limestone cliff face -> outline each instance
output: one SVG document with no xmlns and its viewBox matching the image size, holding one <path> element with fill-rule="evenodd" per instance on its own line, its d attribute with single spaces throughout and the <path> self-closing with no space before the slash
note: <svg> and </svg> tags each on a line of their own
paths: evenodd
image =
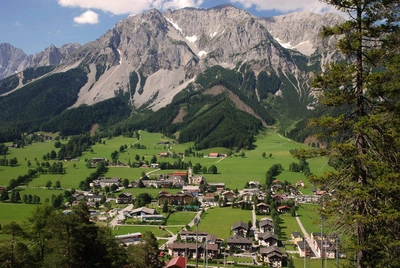
<svg viewBox="0 0 400 268">
<path fill-rule="evenodd" d="M 66 57 L 81 46 L 78 44 L 68 44 L 64 45 L 60 48 L 58 48 L 53 45 L 51 45 L 43 51 L 38 53 L 34 55 L 26 55 L 21 49 L 13 47 L 13 46 L 7 43 L 0 43 L 0 79 L 2 79 L 9 76 L 20 72 L 28 68 L 33 67 L 37 67 L 53 65 L 58 65 L 64 63 Z"/>
<path fill-rule="evenodd" d="M 170 103 L 173 97 L 194 81 L 199 74 L 211 67 L 217 65 L 231 69 L 238 69 L 245 63 L 256 75 L 262 71 L 272 72 L 287 80 L 300 96 L 307 94 L 309 73 L 302 69 L 293 57 L 294 53 L 302 53 L 301 57 L 306 58 L 310 55 L 322 55 L 327 59 L 326 47 L 318 35 L 323 25 L 331 25 L 341 22 L 341 18 L 333 14 L 319 15 L 305 12 L 270 18 L 260 18 L 230 5 L 224 5 L 209 9 L 200 9 L 186 8 L 173 11 L 169 10 L 163 13 L 155 9 L 124 19 L 96 40 L 81 47 L 70 45 L 58 49 L 52 46 L 34 56 L 27 56 L 20 50 L 0 45 L 0 50 L 8 51 L 0 55 L 0 74 L 7 75 L 20 71 L 27 67 L 60 64 L 54 72 L 62 72 L 80 64 L 88 67 L 88 82 L 80 91 L 75 107 L 84 104 L 92 104 L 113 97 L 117 94 L 128 94 L 132 105 L 137 108 L 144 107 L 156 110 Z M 285 92 L 279 91 L 280 96 L 285 96 Z M 300 52 L 291 52 L 287 49 L 294 49 Z M 333 40 L 327 44 L 335 44 Z"/>
<path fill-rule="evenodd" d="M 308 56 L 309 56 L 315 53 L 320 54 L 325 52 L 328 50 L 334 50 L 335 43 L 335 39 L 331 38 L 324 40 L 318 35 L 322 30 L 323 26 L 333 26 L 338 24 L 344 22 L 344 18 L 336 14 L 326 13 L 328 14 L 317 14 L 307 11 L 304 12 L 298 12 L 280 16 L 265 18 L 267 29 L 271 34 L 280 44 L 286 48 L 296 50 Z"/>
</svg>

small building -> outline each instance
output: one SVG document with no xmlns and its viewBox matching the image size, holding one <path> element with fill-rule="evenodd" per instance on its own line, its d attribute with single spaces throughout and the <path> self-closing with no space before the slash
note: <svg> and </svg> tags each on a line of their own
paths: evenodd
<svg viewBox="0 0 400 268">
<path fill-rule="evenodd" d="M 252 247 L 253 242 L 252 238 L 243 237 L 239 235 L 235 235 L 233 236 L 228 238 L 227 240 L 227 244 L 229 248 L 238 249 L 245 251 L 250 251 Z"/>
<path fill-rule="evenodd" d="M 182 189 L 183 192 L 188 192 L 194 194 L 196 194 L 200 192 L 200 190 L 199 186 L 186 185 L 188 186 L 183 186 Z"/>
<path fill-rule="evenodd" d="M 236 235 L 240 236 L 245 237 L 249 228 L 249 225 L 241 221 L 240 222 L 236 222 L 231 228 L 231 231 Z"/>
<path fill-rule="evenodd" d="M 262 213 L 270 213 L 270 205 L 263 203 L 258 203 L 257 206 L 259 212 Z"/>
<path fill-rule="evenodd" d="M 273 246 L 269 246 L 271 247 L 264 248 L 260 248 L 260 254 L 262 258 L 262 261 L 269 264 L 269 267 L 281 267 L 283 266 L 282 262 L 284 257 L 279 247 Z"/>
<path fill-rule="evenodd" d="M 193 195 L 189 193 L 184 193 L 170 194 L 160 193 L 157 198 L 158 200 L 158 205 L 162 205 L 164 202 L 164 200 L 167 200 L 168 204 L 171 205 L 186 205 L 193 201 L 194 197 Z"/>
<path fill-rule="evenodd" d="M 116 203 L 121 204 L 128 204 L 132 202 L 133 198 L 131 193 L 125 192 L 126 193 L 121 193 L 117 198 Z"/>
<path fill-rule="evenodd" d="M 291 207 L 285 205 L 283 206 L 279 206 L 277 209 L 278 212 L 283 213 L 289 212 L 291 209 Z"/>
<path fill-rule="evenodd" d="M 121 178 L 99 178 L 99 183 L 101 187 L 109 186 L 109 187 L 113 185 L 115 185 L 119 187 L 121 186 Z"/>
<path fill-rule="evenodd" d="M 274 232 L 274 224 L 272 219 L 268 218 L 262 218 L 259 223 L 259 228 L 261 233 L 268 232 Z"/>
<path fill-rule="evenodd" d="M 295 245 L 297 245 L 298 242 L 303 241 L 303 237 L 302 236 L 299 232 L 295 231 L 297 232 L 292 232 L 291 235 L 292 240 Z"/>
<path fill-rule="evenodd" d="M 224 197 L 227 201 L 232 201 L 235 196 L 236 196 L 234 192 L 232 191 L 226 191 L 222 193 L 222 197 L 223 195 Z"/>
<path fill-rule="evenodd" d="M 142 236 L 143 235 L 139 232 L 135 233 L 129 234 L 115 236 L 116 239 L 120 241 L 120 243 L 127 244 L 135 243 L 140 241 Z"/>
<path fill-rule="evenodd" d="M 264 233 L 256 233 L 255 235 L 255 239 L 258 240 L 260 245 L 267 246 L 267 247 L 274 246 L 278 246 L 279 242 L 279 237 L 278 239 L 277 235 L 272 232 L 266 232 Z"/>
<path fill-rule="evenodd" d="M 218 153 L 209 153 L 208 156 L 208 158 L 216 158 L 220 157 L 220 154 Z"/>
<path fill-rule="evenodd" d="M 171 259 L 166 266 L 166 268 L 186 268 L 187 262 L 187 258 L 180 256 L 178 256 Z"/>
<path fill-rule="evenodd" d="M 129 212 L 129 215 L 132 217 L 141 217 L 145 215 L 153 215 L 157 214 L 156 210 L 154 209 L 149 208 L 145 207 L 141 207 L 136 209 L 135 209 Z"/>
<path fill-rule="evenodd" d="M 196 241 L 196 236 L 199 242 L 201 242 L 206 241 L 207 237 L 209 234 L 206 232 L 197 232 L 197 235 L 195 231 L 182 231 L 180 232 L 181 240 L 188 241 Z"/>
</svg>

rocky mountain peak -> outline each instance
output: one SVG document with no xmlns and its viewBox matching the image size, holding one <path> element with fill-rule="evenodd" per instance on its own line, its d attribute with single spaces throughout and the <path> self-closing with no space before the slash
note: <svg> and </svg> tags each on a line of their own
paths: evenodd
<svg viewBox="0 0 400 268">
<path fill-rule="evenodd" d="M 327 50 L 318 34 L 321 32 L 323 26 L 330 25 L 332 26 L 344 22 L 344 18 L 336 14 L 329 13 L 323 14 L 318 14 L 307 11 L 295 12 L 284 15 L 267 18 L 264 19 L 267 23 L 266 27 L 273 37 L 285 48 L 296 50 L 308 56 L 316 52 L 320 53 L 320 52 Z M 328 44 L 330 40 L 324 40 Z"/>
</svg>

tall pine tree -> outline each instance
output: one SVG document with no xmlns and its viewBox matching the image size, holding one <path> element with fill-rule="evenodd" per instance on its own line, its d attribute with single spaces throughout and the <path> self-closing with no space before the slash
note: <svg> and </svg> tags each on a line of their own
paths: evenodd
<svg viewBox="0 0 400 268">
<path fill-rule="evenodd" d="M 311 125 L 319 127 L 322 131 L 321 135 L 336 140 L 327 149 L 319 150 L 319 154 L 329 156 L 330 163 L 334 163 L 335 171 L 327 173 L 319 178 L 314 177 L 314 182 L 329 192 L 323 205 L 323 211 L 330 219 L 337 232 L 344 233 L 351 238 L 347 248 L 347 256 L 354 259 L 354 267 L 400 267 L 400 198 L 400 157 L 399 153 L 400 145 L 399 58 L 399 1 L 391 0 L 380 1 L 368 0 L 322 0 L 348 14 L 350 19 L 337 26 L 324 28 L 322 37 L 338 36 L 339 40 L 337 44 L 338 50 L 344 54 L 347 60 L 339 63 L 333 63 L 327 66 L 322 74 L 316 75 L 313 85 L 318 92 L 320 102 L 333 110 L 330 114 L 335 116 L 326 116 L 312 121 Z M 315 155 L 315 151 L 297 152 L 299 157 Z"/>
</svg>

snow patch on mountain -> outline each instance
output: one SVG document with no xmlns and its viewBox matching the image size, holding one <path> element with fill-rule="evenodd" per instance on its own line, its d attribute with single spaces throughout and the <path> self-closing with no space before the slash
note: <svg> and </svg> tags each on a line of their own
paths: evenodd
<svg viewBox="0 0 400 268">
<path fill-rule="evenodd" d="M 196 36 L 190 36 L 192 37 L 187 36 L 185 37 L 189 42 L 193 43 L 197 41 L 198 37 Z"/>
<path fill-rule="evenodd" d="M 179 27 L 177 23 L 174 23 L 172 19 L 166 18 L 167 21 L 173 25 L 176 30 L 178 30 L 182 35 L 183 33 L 183 32 L 181 28 Z"/>
</svg>

